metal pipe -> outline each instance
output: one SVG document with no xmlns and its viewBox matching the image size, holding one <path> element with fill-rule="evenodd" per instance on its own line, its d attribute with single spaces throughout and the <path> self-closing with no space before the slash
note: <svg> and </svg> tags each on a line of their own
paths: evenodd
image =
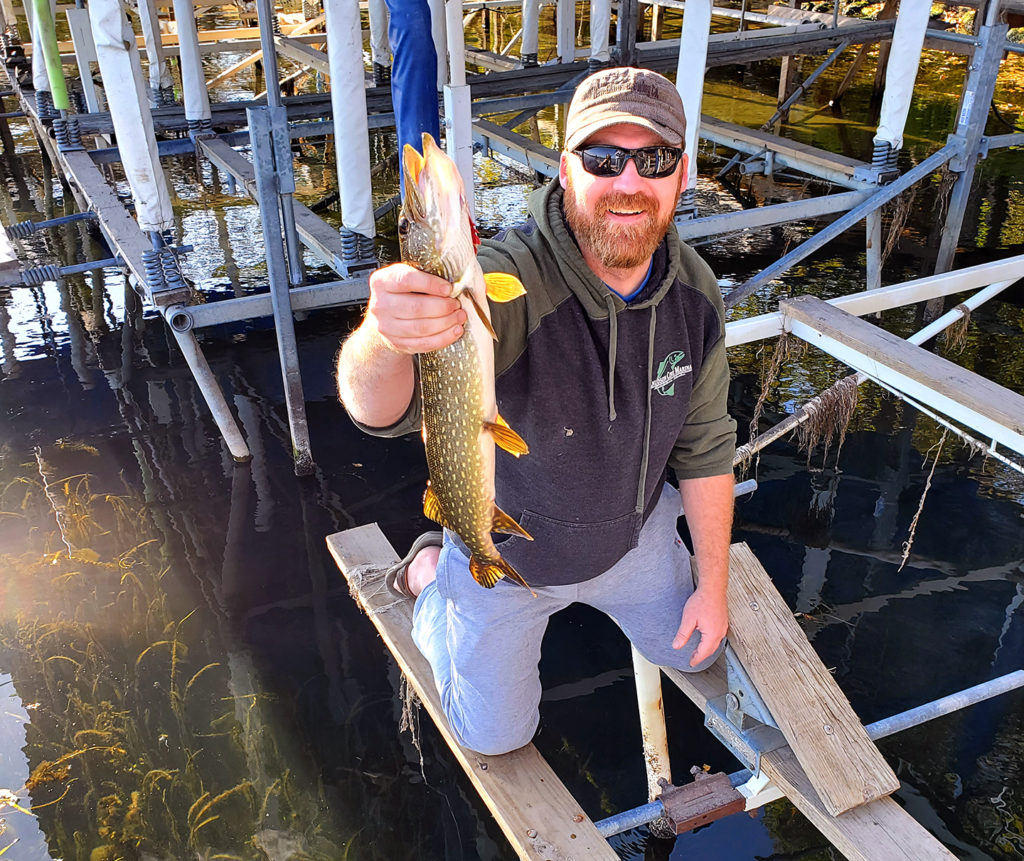
<svg viewBox="0 0 1024 861">
<path fill-rule="evenodd" d="M 171 326 L 171 330 L 182 353 L 223 437 L 233 459 L 237 462 L 245 462 L 252 458 L 244 438 L 229 408 L 220 386 L 199 346 L 194 333 L 177 331 Z"/>
<path fill-rule="evenodd" d="M 55 25 L 49 0 L 33 0 L 34 24 L 38 32 L 54 107 L 58 110 L 64 111 L 71 110 L 57 40 Z"/>
<path fill-rule="evenodd" d="M 61 217 L 40 222 L 35 222 L 28 220 L 4 227 L 9 238 L 13 239 L 26 237 L 40 230 L 72 223 L 77 221 L 97 218 L 96 213 L 89 211 L 75 213 Z"/>
<path fill-rule="evenodd" d="M 632 645 L 632 657 L 642 735 L 643 753 L 647 775 L 649 800 L 653 801 L 662 793 L 661 781 L 671 784 L 671 770 L 662 694 L 660 668 L 647 659 Z"/>
<path fill-rule="evenodd" d="M 641 826 L 659 818 L 664 815 L 664 806 L 661 801 L 656 801 L 613 815 L 595 823 L 596 829 L 606 838 Z"/>
<path fill-rule="evenodd" d="M 272 0 L 257 0 L 257 12 L 264 67 L 268 106 L 280 108 L 283 104 L 281 93 L 275 39 L 276 14 Z M 288 190 L 280 190 L 281 212 L 287 260 L 287 271 L 289 283 L 294 286 L 303 283 L 305 279 L 302 254 L 296 230 L 292 193 Z M 284 154 L 275 150 L 276 156 L 280 157 Z M 290 164 L 287 173 L 291 176 Z"/>
<path fill-rule="evenodd" d="M 833 390 L 844 381 L 840 381 L 813 398 L 768 430 L 736 449 L 734 457 L 735 466 L 791 431 L 812 416 L 825 393 Z M 1020 279 L 1012 279 L 992 284 L 976 292 L 962 303 L 906 339 L 908 343 L 919 346 L 956 322 L 968 311 L 976 308 L 1013 284 Z M 858 371 L 843 380 L 853 378 L 858 386 L 870 377 Z M 914 403 L 916 407 L 937 419 L 932 413 Z M 966 437 L 962 432 L 942 421 L 961 436 Z M 993 455 L 1006 462 L 1006 460 L 992 451 Z M 905 399 L 905 394 L 896 393 Z M 780 327 L 784 324 L 780 318 Z"/>
<path fill-rule="evenodd" d="M 793 92 L 777 109 L 770 119 L 760 126 L 762 131 L 768 131 L 806 91 L 817 79 L 823 72 L 827 70 L 850 45 L 850 39 L 841 42 L 828 56 Z"/>
<path fill-rule="evenodd" d="M 891 184 L 882 188 L 863 203 L 854 208 L 771 265 L 726 295 L 724 302 L 726 309 L 731 308 L 761 286 L 769 282 L 855 224 L 921 179 L 932 173 L 960 151 L 960 144 L 954 141 L 947 144 Z"/>
<path fill-rule="evenodd" d="M 1002 676 L 868 725 L 864 728 L 873 741 L 888 736 L 1010 691 L 1024 687 L 1024 670 L 1018 670 Z M 594 823 L 600 833 L 607 838 L 650 822 L 663 815 L 665 807 L 659 800 L 614 815 Z M 753 776 L 751 770 L 743 769 L 729 775 L 730 781 L 736 787 L 743 785 Z M 778 794 L 765 796 L 761 804 L 782 796 L 777 789 Z"/>
<path fill-rule="evenodd" d="M 262 52 L 267 95 L 267 104 L 274 108 L 282 104 L 282 98 L 279 83 L 279 74 L 275 41 L 274 24 L 276 17 L 274 6 L 271 0 L 257 0 L 256 7 Z"/>
</svg>

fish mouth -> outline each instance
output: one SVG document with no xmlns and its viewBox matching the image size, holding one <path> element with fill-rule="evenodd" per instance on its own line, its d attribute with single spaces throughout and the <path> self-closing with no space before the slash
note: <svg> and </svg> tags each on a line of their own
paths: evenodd
<svg viewBox="0 0 1024 861">
<path fill-rule="evenodd" d="M 421 186 L 421 176 L 424 172 L 425 158 L 410 144 L 406 143 L 403 148 L 402 158 L 405 181 L 403 208 L 405 216 L 412 220 L 422 219 L 425 209 L 424 190 Z M 431 137 L 425 133 L 423 137 L 425 141 Z"/>
</svg>

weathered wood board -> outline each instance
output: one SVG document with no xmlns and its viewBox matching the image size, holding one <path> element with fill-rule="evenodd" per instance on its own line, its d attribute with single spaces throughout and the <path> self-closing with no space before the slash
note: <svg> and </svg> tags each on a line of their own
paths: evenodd
<svg viewBox="0 0 1024 861">
<path fill-rule="evenodd" d="M 460 746 L 455 739 L 443 713 L 430 666 L 411 639 L 412 602 L 392 595 L 384 583 L 384 570 L 399 558 L 375 523 L 327 536 L 330 551 L 349 582 L 353 595 L 370 618 L 455 755 L 520 857 L 540 861 L 616 861 L 617 855 L 532 744 L 503 756 L 483 756 Z"/>
<path fill-rule="evenodd" d="M 769 708 L 826 810 L 835 815 L 894 792 L 900 782 L 867 734 L 848 700 L 818 657 L 760 563 L 744 543 L 733 547 L 730 557 L 738 563 L 730 569 L 729 588 L 730 642 L 754 685 Z"/>
<path fill-rule="evenodd" d="M 922 826 L 893 799 L 887 796 L 861 805 L 837 816 L 827 810 L 789 745 L 762 755 L 760 764 L 762 770 L 802 813 L 851 861 L 953 861 L 956 857 Z M 690 674 L 664 668 L 665 673 L 703 712 L 707 701 L 724 695 L 727 690 L 724 660 L 720 660 L 704 673 Z M 756 571 L 755 581 L 768 576 L 746 545 L 733 545 L 730 558 L 730 576 L 733 581 L 748 582 L 746 572 L 752 568 Z M 730 587 L 731 638 L 734 644 L 738 623 L 732 608 L 739 592 Z M 774 585 L 767 585 L 774 592 Z M 768 643 L 769 650 L 775 643 Z"/>
<path fill-rule="evenodd" d="M 343 271 L 343 247 L 339 234 L 313 211 L 293 198 L 293 207 L 297 232 L 302 243 L 315 252 L 329 265 L 337 271 Z M 199 141 L 205 156 L 244 185 L 249 196 L 254 200 L 258 200 L 254 168 L 248 160 L 224 141 L 217 138 Z"/>
<path fill-rule="evenodd" d="M 885 381 L 925 404 L 966 423 L 979 432 L 1017 451 L 1024 451 L 1024 397 L 977 374 L 812 296 L 800 296 L 780 302 L 780 308 L 787 320 L 787 327 L 813 345 L 820 346 L 867 374 Z M 837 347 L 852 354 L 847 356 L 837 351 Z"/>
</svg>

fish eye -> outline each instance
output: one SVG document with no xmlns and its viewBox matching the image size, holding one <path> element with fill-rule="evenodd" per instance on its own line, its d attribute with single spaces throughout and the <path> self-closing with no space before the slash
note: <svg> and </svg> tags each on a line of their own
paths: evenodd
<svg viewBox="0 0 1024 861">
<path fill-rule="evenodd" d="M 407 218 L 403 217 L 399 219 L 397 226 L 399 234 L 403 236 L 408 234 L 411 226 L 410 222 Z"/>
</svg>

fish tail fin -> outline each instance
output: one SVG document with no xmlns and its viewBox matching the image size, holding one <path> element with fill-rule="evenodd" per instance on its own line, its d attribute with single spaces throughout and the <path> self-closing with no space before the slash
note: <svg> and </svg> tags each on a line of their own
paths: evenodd
<svg viewBox="0 0 1024 861">
<path fill-rule="evenodd" d="M 527 589 L 536 597 L 536 593 L 532 590 L 525 580 L 510 563 L 500 557 L 495 560 L 481 560 L 474 556 L 470 560 L 470 572 L 477 583 L 486 588 L 493 588 L 498 581 L 505 577 Z"/>
</svg>

